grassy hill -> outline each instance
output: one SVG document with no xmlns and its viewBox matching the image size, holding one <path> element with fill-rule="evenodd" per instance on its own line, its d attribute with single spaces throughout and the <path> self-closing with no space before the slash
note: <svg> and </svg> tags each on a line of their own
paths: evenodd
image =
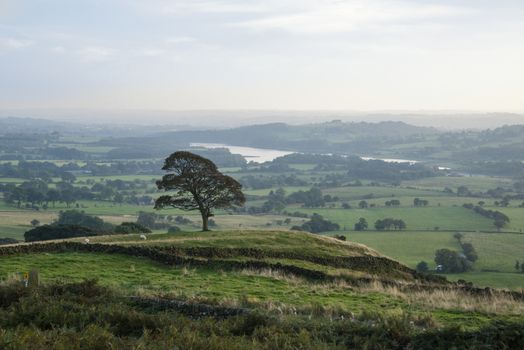
<svg viewBox="0 0 524 350">
<path fill-rule="evenodd" d="M 364 245 L 301 232 L 245 230 L 201 233 L 151 234 L 144 241 L 137 235 L 126 235 L 91 237 L 88 245 L 83 239 L 5 246 L 0 248 L 0 329 L 0 346 L 6 346 L 6 334 L 20 347 L 35 349 L 46 344 L 66 344 L 69 336 L 74 339 L 68 348 L 88 348 L 94 344 L 107 349 L 107 342 L 126 348 L 142 346 L 155 349 L 178 344 L 184 348 L 237 349 L 332 349 L 352 347 L 374 349 L 377 345 L 401 349 L 409 345 L 428 349 L 436 343 L 445 345 L 450 331 L 463 342 L 473 336 L 478 341 L 487 335 L 519 327 L 524 321 L 524 295 L 451 283 L 435 277 L 422 275 Z M 41 285 L 35 289 L 20 287 L 20 273 L 38 269 Z M 501 336 L 495 341 L 509 341 Z M 13 317 L 16 311 L 23 317 Z"/>
</svg>

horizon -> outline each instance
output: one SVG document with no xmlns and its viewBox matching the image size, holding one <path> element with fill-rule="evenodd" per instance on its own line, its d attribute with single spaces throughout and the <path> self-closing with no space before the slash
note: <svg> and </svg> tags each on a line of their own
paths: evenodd
<svg viewBox="0 0 524 350">
<path fill-rule="evenodd" d="M 463 111 L 408 111 L 355 111 L 333 110 L 185 110 L 120 110 L 68 109 L 40 109 L 32 110 L 24 109 L 4 110 L 0 109 L 0 119 L 12 118 L 31 119 L 87 125 L 142 125 L 147 126 L 164 125 L 196 129 L 201 128 L 207 129 L 212 128 L 225 129 L 258 124 L 281 123 L 292 125 L 322 123 L 337 120 L 345 122 L 365 122 L 374 123 L 391 121 L 426 127 L 433 127 L 444 130 L 489 129 L 503 126 L 524 124 L 524 113 Z"/>
</svg>

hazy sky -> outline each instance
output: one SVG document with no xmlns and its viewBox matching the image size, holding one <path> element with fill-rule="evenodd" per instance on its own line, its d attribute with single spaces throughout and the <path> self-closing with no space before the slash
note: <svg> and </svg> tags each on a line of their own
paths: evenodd
<svg viewBox="0 0 524 350">
<path fill-rule="evenodd" d="M 264 0 L 0 0 L 0 108 L 77 108 L 118 109 L 329 109 L 333 110 L 440 109 L 490 111 L 524 111 L 524 1 L 520 0 Z"/>
</svg>

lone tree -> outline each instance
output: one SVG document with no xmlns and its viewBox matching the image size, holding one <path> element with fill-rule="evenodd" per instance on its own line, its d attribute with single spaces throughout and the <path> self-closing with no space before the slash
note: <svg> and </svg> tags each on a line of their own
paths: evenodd
<svg viewBox="0 0 524 350">
<path fill-rule="evenodd" d="M 161 209 L 167 207 L 171 207 L 189 211 L 194 210 L 199 210 L 202 218 L 202 231 L 208 231 L 208 219 L 213 216 L 212 209 L 217 208 L 229 208 L 233 206 L 242 206 L 245 202 L 245 197 L 241 190 L 241 184 L 231 177 L 221 173 L 212 161 L 192 153 L 183 151 L 179 151 L 172 154 L 166 159 L 162 170 L 170 172 L 156 183 L 158 188 L 167 191 L 177 191 L 173 194 L 160 196 L 155 202 L 155 209 Z"/>
</svg>

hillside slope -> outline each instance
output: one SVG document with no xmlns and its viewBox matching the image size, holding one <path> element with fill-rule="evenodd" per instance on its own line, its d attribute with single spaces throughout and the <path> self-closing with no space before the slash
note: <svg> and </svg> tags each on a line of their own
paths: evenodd
<svg viewBox="0 0 524 350">
<path fill-rule="evenodd" d="M 198 330 L 190 342 L 208 342 L 201 318 L 211 318 L 225 333 L 221 339 L 234 338 L 233 344 L 262 342 L 257 348 L 270 348 L 267 337 L 252 339 L 254 329 L 271 333 L 276 321 L 267 321 L 275 317 L 289 327 L 285 339 L 296 339 L 296 327 L 308 329 L 308 336 L 324 345 L 317 348 L 344 348 L 350 344 L 363 348 L 373 348 L 378 336 L 391 341 L 391 348 L 402 348 L 428 336 L 425 332 L 429 327 L 436 332 L 459 325 L 466 331 L 461 337 L 493 326 L 494 322 L 504 321 L 510 328 L 524 324 L 524 294 L 477 288 L 470 285 L 453 284 L 434 276 L 423 276 L 363 245 L 306 233 L 285 231 L 224 231 L 204 233 L 152 234 L 144 241 L 137 235 L 91 237 L 88 245 L 81 239 L 0 247 L 0 275 L 5 279 L 0 288 L 4 300 L 16 299 L 14 306 L 31 300 L 37 305 L 28 289 L 14 293 L 11 288 L 19 288 L 17 273 L 38 269 L 41 285 L 35 291 L 44 297 L 49 290 L 68 290 L 66 301 L 60 299 L 51 315 L 57 315 L 72 307 L 82 309 L 85 303 L 104 312 L 114 313 L 121 309 L 134 315 L 145 312 L 155 320 L 162 319 L 168 311 L 172 327 L 186 327 L 191 321 Z M 112 288 L 111 295 L 74 297 L 97 287 L 85 285 L 85 279 L 97 279 L 100 286 Z M 131 342 L 143 339 L 152 322 L 144 319 L 132 321 L 139 328 Z M 238 335 L 229 322 L 253 322 L 251 331 Z M 50 311 L 43 306 L 32 306 L 31 319 L 46 319 Z M 89 298 L 106 298 L 108 303 L 115 303 L 115 311 L 108 311 L 97 303 Z M 106 331 L 118 337 L 118 332 L 111 328 L 126 322 L 128 315 L 119 317 Z M 7 302 L 0 306 L 0 316 L 15 307 Z M 60 316 L 55 324 L 69 327 L 68 318 Z M 284 344 L 278 348 L 312 348 L 307 346 Z M 195 321 L 181 320 L 181 315 L 186 315 Z M 52 336 L 45 330 L 41 337 Z M 7 330 L 17 325 L 9 323 Z M 316 327 L 324 324 L 322 332 Z M 46 330 L 45 325 L 36 328 Z"/>
</svg>

